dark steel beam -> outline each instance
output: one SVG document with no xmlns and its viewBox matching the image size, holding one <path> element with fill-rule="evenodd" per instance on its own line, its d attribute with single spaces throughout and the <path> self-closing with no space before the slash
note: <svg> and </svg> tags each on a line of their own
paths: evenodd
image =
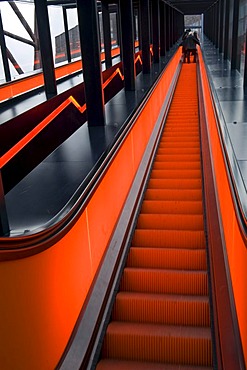
<svg viewBox="0 0 247 370">
<path fill-rule="evenodd" d="M 50 29 L 47 5 L 47 0 L 34 0 L 39 38 L 40 48 L 41 55 L 44 80 L 45 91 L 47 99 L 49 99 L 56 95 L 57 95 L 57 91 L 55 74 L 52 49 Z"/>
<path fill-rule="evenodd" d="M 168 5 L 166 5 L 166 50 L 169 51 L 171 44 L 171 24 L 170 19 L 171 7 Z"/>
<path fill-rule="evenodd" d="M 9 235 L 9 230 L 10 232 L 9 225 L 7 211 L 5 201 L 5 197 L 3 185 L 2 180 L 1 168 L 0 170 L 0 236 L 5 236 Z"/>
<path fill-rule="evenodd" d="M 71 55 L 70 44 L 69 35 L 68 26 L 67 11 L 65 7 L 63 7 L 63 18 L 64 22 L 65 36 L 65 43 L 66 51 L 66 55 L 68 62 L 71 62 Z"/>
<path fill-rule="evenodd" d="M 105 60 L 106 68 L 110 68 L 112 66 L 111 47 L 111 36 L 110 23 L 110 19 L 109 6 L 107 0 L 102 0 L 102 12 L 103 28 L 104 42 L 104 46 Z"/>
<path fill-rule="evenodd" d="M 143 73 L 149 73 L 151 69 L 151 64 L 150 43 L 150 13 L 149 0 L 141 0 L 140 3 L 140 11 L 141 31 L 141 35 L 142 57 L 142 63 Z"/>
<path fill-rule="evenodd" d="M 36 44 L 32 41 L 22 37 L 14 34 L 8 31 L 4 31 L 5 36 L 7 36 L 16 40 L 22 42 L 31 46 L 35 47 Z"/>
<path fill-rule="evenodd" d="M 159 4 L 159 0 L 152 0 L 152 20 L 153 40 L 153 59 L 154 63 L 155 63 L 159 62 L 160 58 L 160 16 L 159 11 L 160 13 Z"/>
<path fill-rule="evenodd" d="M 135 90 L 135 79 L 136 75 L 135 68 L 134 40 L 133 14 L 133 7 L 132 0 L 120 0 L 120 12 L 121 32 L 122 46 L 122 50 L 124 77 L 125 90 L 132 91 L 130 90 Z"/>
<path fill-rule="evenodd" d="M 10 61 L 17 72 L 19 74 L 24 74 L 23 70 L 22 69 L 12 54 L 8 48 L 6 48 L 7 54 L 7 56 L 9 60 Z"/>
<path fill-rule="evenodd" d="M 224 59 L 227 59 L 228 57 L 228 51 L 229 33 L 229 17 L 230 5 L 230 1 L 228 0 L 226 0 L 225 5 L 225 18 L 224 39 Z"/>
<path fill-rule="evenodd" d="M 224 27 L 225 7 L 225 0 L 220 0 L 220 15 L 219 32 L 219 52 L 222 53 L 223 51 L 224 32 L 223 34 Z"/>
<path fill-rule="evenodd" d="M 239 17 L 239 0 L 234 0 L 233 7 L 233 18 L 232 37 L 232 47 L 231 64 L 231 68 L 232 70 L 237 69 L 239 70 L 240 68 L 240 56 L 238 44 L 238 37 Z"/>
<path fill-rule="evenodd" d="M 5 40 L 3 27 L 1 13 L 1 9 L 0 11 L 0 43 L 2 56 L 5 78 L 7 82 L 11 81 L 11 76 L 10 71 L 7 54 L 6 44 Z"/>
<path fill-rule="evenodd" d="M 162 0 L 160 3 L 160 54 L 161 56 L 165 56 L 166 52 L 166 7 L 164 2 Z"/>
<path fill-rule="evenodd" d="M 15 3 L 16 2 L 10 1 L 8 2 L 11 7 L 20 21 L 27 32 L 35 44 L 36 40 L 35 36 L 31 28 L 24 17 Z"/>
<path fill-rule="evenodd" d="M 78 18 L 80 38 L 82 59 L 83 73 L 87 112 L 88 126 L 101 126 L 105 125 L 105 114 L 104 99 L 102 81 L 102 76 L 101 55 L 100 50 L 99 29 L 97 7 L 95 0 L 84 0 L 82 1 L 78 0 L 77 3 Z"/>
</svg>

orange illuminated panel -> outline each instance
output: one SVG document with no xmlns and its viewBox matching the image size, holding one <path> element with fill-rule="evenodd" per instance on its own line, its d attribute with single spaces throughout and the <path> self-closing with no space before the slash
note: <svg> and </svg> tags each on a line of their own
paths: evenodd
<svg viewBox="0 0 247 370">
<path fill-rule="evenodd" d="M 230 187 L 221 146 L 213 104 L 207 75 L 200 48 L 198 50 L 199 56 L 199 60 L 202 77 L 203 90 L 205 95 L 205 106 L 211 146 L 214 170 L 220 207 L 220 212 L 222 220 L 228 260 L 236 307 L 238 320 L 244 353 L 245 361 L 247 364 L 247 322 L 246 318 L 247 306 L 246 283 L 247 279 L 247 248 L 238 224 L 236 213 L 232 199 Z"/>
</svg>

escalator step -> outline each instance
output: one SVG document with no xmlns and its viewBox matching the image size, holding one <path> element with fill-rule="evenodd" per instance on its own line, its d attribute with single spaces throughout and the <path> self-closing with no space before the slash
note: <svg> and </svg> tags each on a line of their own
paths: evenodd
<svg viewBox="0 0 247 370">
<path fill-rule="evenodd" d="M 153 169 L 150 178 L 165 179 L 201 179 L 201 171 L 197 169 L 182 169 L 178 170 L 174 169 L 165 170 L 161 170 Z"/>
<path fill-rule="evenodd" d="M 170 154 L 168 155 L 177 154 L 200 154 L 200 148 L 198 147 L 194 147 L 190 148 L 186 147 L 180 147 L 178 146 L 173 148 L 168 146 L 164 144 L 163 146 L 160 145 L 158 149 L 157 154 Z"/>
<path fill-rule="evenodd" d="M 175 325 L 209 327 L 210 323 L 209 317 L 209 301 L 208 297 L 204 296 L 175 295 L 153 294 L 126 292 L 121 292 L 117 294 L 112 314 L 112 321 L 126 321 L 140 323 L 148 323 L 168 325 Z"/>
<path fill-rule="evenodd" d="M 206 249 L 181 249 L 159 248 L 153 248 L 131 247 L 128 256 L 126 266 L 129 267 L 135 267 L 165 269 L 170 269 L 195 270 L 206 270 Z"/>
<path fill-rule="evenodd" d="M 132 246 L 141 247 L 148 247 L 171 248 L 181 248 L 196 249 L 205 248 L 206 243 L 205 236 L 203 231 L 174 230 L 152 230 L 136 229 L 134 235 L 132 242 Z"/>
<path fill-rule="evenodd" d="M 97 370 L 213 370 L 213 367 L 196 366 L 176 365 L 160 363 L 147 362 L 129 361 L 125 361 L 110 359 L 103 359 L 105 360 L 101 360 L 97 367 Z"/>
<path fill-rule="evenodd" d="M 155 158 L 155 162 L 161 161 L 170 162 L 177 162 L 175 161 L 182 162 L 196 162 L 200 161 L 200 156 L 197 152 L 196 154 L 186 154 L 188 155 L 183 154 L 171 155 L 165 154 L 167 155 L 157 154 Z"/>
<path fill-rule="evenodd" d="M 132 268 L 126 267 L 124 270 L 120 285 L 120 290 L 125 291 L 149 293 L 166 294 L 199 295 L 207 295 L 208 293 L 207 271 L 177 270 L 154 269 L 136 268 Z"/>
<path fill-rule="evenodd" d="M 145 199 L 148 200 L 169 200 L 186 201 L 184 200 L 191 201 L 198 201 L 202 200 L 202 191 L 197 189 L 147 189 L 145 195 Z"/>
<path fill-rule="evenodd" d="M 171 230 L 204 230 L 204 222 L 203 215 L 189 215 L 169 214 L 165 215 L 157 214 L 140 214 L 138 218 L 137 225 L 137 229 L 153 229 L 158 230 L 156 229 Z"/>
<path fill-rule="evenodd" d="M 211 341 L 211 333 L 209 328 L 180 326 L 171 326 L 150 324 L 146 324 L 117 322 L 111 322 L 108 326 L 102 352 L 103 357 L 127 360 L 152 361 L 196 366 L 198 365 L 211 366 L 211 358 L 212 354 Z"/>
<path fill-rule="evenodd" d="M 151 189 L 201 189 L 202 187 L 202 183 L 201 179 L 198 178 L 194 179 L 159 179 L 151 178 L 148 183 L 148 188 Z"/>
<path fill-rule="evenodd" d="M 176 170 L 191 170 L 189 169 L 195 170 L 199 169 L 200 171 L 201 165 L 201 164 L 199 160 L 195 161 L 176 161 L 156 160 L 153 164 L 153 169 L 156 170 L 167 170 L 171 169 Z"/>
<path fill-rule="evenodd" d="M 201 214 L 202 212 L 202 201 L 180 201 L 170 200 L 166 201 L 156 200 L 144 200 L 142 204 L 141 211 L 143 213 L 154 213 L 163 214 L 167 213 L 170 214 L 174 213 L 175 214 Z"/>
</svg>

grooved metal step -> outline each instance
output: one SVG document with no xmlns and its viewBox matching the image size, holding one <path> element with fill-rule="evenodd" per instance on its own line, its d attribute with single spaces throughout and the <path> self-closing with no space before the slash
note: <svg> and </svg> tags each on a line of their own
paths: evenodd
<svg viewBox="0 0 247 370">
<path fill-rule="evenodd" d="M 136 360 L 141 361 L 150 361 L 163 362 L 173 364 L 180 364 L 196 366 L 200 365 L 207 366 L 211 366 L 211 333 L 209 328 L 180 326 L 174 326 L 147 324 L 116 322 L 111 322 L 108 326 L 102 352 L 104 357 L 108 358 Z"/>
<path fill-rule="evenodd" d="M 198 326 L 203 327 L 209 327 L 210 323 L 209 316 L 209 300 L 207 296 L 172 295 L 145 293 L 127 292 L 118 292 L 112 314 L 113 321 L 126 321 L 140 323 L 148 323 L 168 325 Z M 152 315 L 154 311 L 156 315 Z"/>
</svg>

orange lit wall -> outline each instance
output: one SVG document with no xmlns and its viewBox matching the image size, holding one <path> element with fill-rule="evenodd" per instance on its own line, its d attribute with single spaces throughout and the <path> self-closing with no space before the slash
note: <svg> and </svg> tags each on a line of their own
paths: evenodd
<svg viewBox="0 0 247 370">
<path fill-rule="evenodd" d="M 205 96 L 205 106 L 207 117 L 208 127 L 210 139 L 215 177 L 222 220 L 230 272 L 233 288 L 235 301 L 241 336 L 245 359 L 245 363 L 247 363 L 247 321 L 246 317 L 247 309 L 247 296 L 246 292 L 247 272 L 247 250 L 239 228 L 228 182 L 227 174 L 223 157 L 219 136 L 217 129 L 215 113 L 213 108 L 209 85 L 204 64 L 202 58 L 201 52 L 199 49 L 200 57 L 200 67 L 203 78 L 203 88 Z"/>
<path fill-rule="evenodd" d="M 134 126 L 121 146 L 95 192 L 83 211 L 78 221 L 66 235 L 58 242 L 48 249 L 34 256 L 17 260 L 1 262 L 0 267 L 0 290 L 1 294 L 0 315 L 0 370 L 54 370 L 64 351 L 90 288 L 94 276 L 104 254 L 137 170 L 160 111 L 181 56 L 180 49 L 167 66 L 156 88 L 153 92 L 142 113 L 137 119 Z"/>
</svg>

